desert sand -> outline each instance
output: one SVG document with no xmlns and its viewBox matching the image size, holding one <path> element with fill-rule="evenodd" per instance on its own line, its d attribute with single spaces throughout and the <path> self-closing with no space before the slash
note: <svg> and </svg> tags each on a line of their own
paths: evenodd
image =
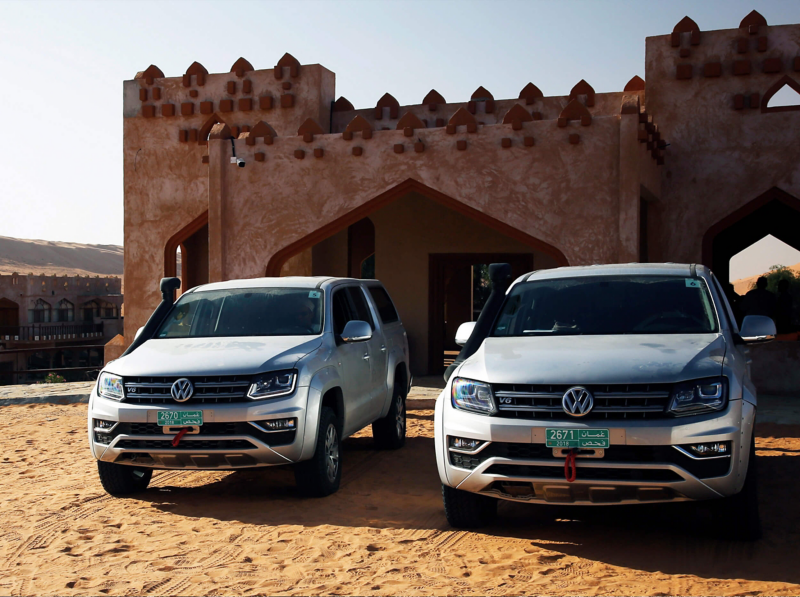
<svg viewBox="0 0 800 597">
<path fill-rule="evenodd" d="M 123 272 L 123 247 L 114 245 L 94 245 L 77 243 L 13 238 L 0 236 L 0 274 L 10 274 L 14 272 L 25 275 L 30 273 L 63 276 L 92 276 L 96 275 L 107 276 L 121 276 Z"/>
<path fill-rule="evenodd" d="M 343 483 L 339 493 L 324 499 L 298 498 L 289 468 L 237 472 L 156 472 L 150 490 L 134 498 L 116 499 L 103 493 L 86 441 L 86 404 L 9 406 L 0 409 L 0 595 L 222 595 L 291 594 L 422 595 L 426 594 L 715 595 L 800 595 L 800 509 L 796 508 L 800 479 L 800 426 L 768 425 L 759 427 L 758 450 L 765 539 L 753 545 L 718 541 L 702 531 L 707 509 L 693 505 L 648 506 L 573 509 L 501 503 L 499 523 L 478 532 L 453 531 L 445 521 L 434 457 L 431 400 L 410 401 L 409 436 L 406 448 L 395 452 L 375 452 L 368 431 L 345 441 Z"/>
</svg>

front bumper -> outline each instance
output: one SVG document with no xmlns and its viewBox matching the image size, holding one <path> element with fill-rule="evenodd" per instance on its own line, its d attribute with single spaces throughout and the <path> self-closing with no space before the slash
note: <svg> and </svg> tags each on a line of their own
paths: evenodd
<svg viewBox="0 0 800 597">
<path fill-rule="evenodd" d="M 575 422 L 521 420 L 478 415 L 454 409 L 444 396 L 440 396 L 436 403 L 435 438 L 437 463 L 442 483 L 462 490 L 514 501 L 539 503 L 580 504 L 621 504 L 700 500 L 730 496 L 741 490 L 748 465 L 749 450 L 756 410 L 748 401 L 732 400 L 724 412 L 694 417 L 635 421 Z M 577 479 L 570 484 L 564 477 L 564 457 L 557 458 L 545 446 L 545 428 L 609 428 L 611 446 L 602 458 L 577 458 Z M 708 458 L 698 463 L 673 447 L 700 442 L 731 442 L 731 455 L 713 466 Z M 454 458 L 447 437 L 476 439 L 486 442 L 474 456 L 465 455 Z"/>
<path fill-rule="evenodd" d="M 93 455 L 97 460 L 160 469 L 204 469 L 221 470 L 260 467 L 294 463 L 304 459 L 314 451 L 318 421 L 319 392 L 310 387 L 298 387 L 291 396 L 272 400 L 198 405 L 174 405 L 130 404 L 101 398 L 93 391 L 88 413 L 89 441 Z M 204 424 L 197 434 L 185 434 L 176 448 L 170 444 L 175 435 L 165 434 L 157 424 L 157 413 L 161 410 L 202 410 Z M 296 431 L 269 432 L 257 422 L 273 419 L 296 418 Z M 118 423 L 107 435 L 94 431 L 93 419 L 101 419 Z"/>
</svg>

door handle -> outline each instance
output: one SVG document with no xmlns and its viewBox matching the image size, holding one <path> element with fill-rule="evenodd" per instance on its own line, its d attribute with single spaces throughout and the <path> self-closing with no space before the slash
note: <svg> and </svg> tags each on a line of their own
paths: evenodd
<svg viewBox="0 0 800 597">
<path fill-rule="evenodd" d="M 364 359 L 362 360 L 369 360 L 370 358 L 369 354 L 367 353 L 365 353 L 362 358 Z"/>
<path fill-rule="evenodd" d="M 381 345 L 380 349 L 382 352 L 386 352 L 386 348 L 385 345 Z"/>
</svg>

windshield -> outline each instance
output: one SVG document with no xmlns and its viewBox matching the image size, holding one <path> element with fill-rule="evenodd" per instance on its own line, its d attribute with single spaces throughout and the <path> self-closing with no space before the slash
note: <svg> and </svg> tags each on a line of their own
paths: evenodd
<svg viewBox="0 0 800 597">
<path fill-rule="evenodd" d="M 507 296 L 492 335 L 497 336 L 659 334 L 694 334 L 717 333 L 718 327 L 716 315 L 706 283 L 702 279 L 668 276 L 598 276 L 531 281 L 516 285 Z"/>
<path fill-rule="evenodd" d="M 294 288 L 252 288 L 240 289 L 202 291 L 185 294 L 176 302 L 158 333 L 156 338 L 260 336 L 316 335 L 321 333 L 323 323 L 323 291 Z"/>
</svg>

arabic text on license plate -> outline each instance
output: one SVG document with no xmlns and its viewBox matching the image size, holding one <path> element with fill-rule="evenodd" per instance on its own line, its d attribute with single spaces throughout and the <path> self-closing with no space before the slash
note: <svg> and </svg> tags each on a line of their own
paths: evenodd
<svg viewBox="0 0 800 597">
<path fill-rule="evenodd" d="M 557 448 L 561 447 L 568 448 L 609 448 L 610 444 L 609 429 L 580 429 L 558 428 L 546 428 L 546 447 L 550 447 Z"/>
<path fill-rule="evenodd" d="M 157 412 L 157 422 L 159 426 L 198 426 L 203 424 L 203 411 L 174 411 L 166 410 Z"/>
</svg>

